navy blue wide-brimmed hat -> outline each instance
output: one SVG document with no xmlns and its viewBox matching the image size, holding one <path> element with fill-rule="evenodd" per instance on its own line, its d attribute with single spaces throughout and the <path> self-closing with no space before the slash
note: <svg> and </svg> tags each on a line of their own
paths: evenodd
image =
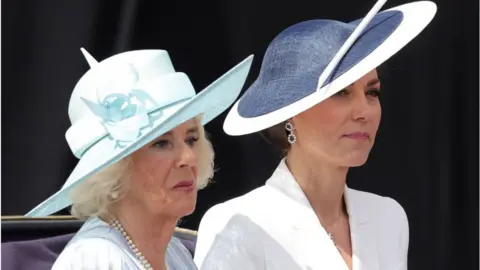
<svg viewBox="0 0 480 270">
<path fill-rule="evenodd" d="M 263 60 L 259 76 L 230 110 L 224 123 L 224 131 L 230 135 L 242 135 L 260 131 L 280 123 L 312 107 L 353 83 L 380 65 L 416 37 L 432 21 L 437 9 L 436 5 L 429 1 L 422 1 L 405 4 L 377 13 L 386 0 L 380 0 L 364 18 L 348 23 L 331 20 L 310 20 L 293 25 L 282 32 L 270 43 Z"/>
</svg>

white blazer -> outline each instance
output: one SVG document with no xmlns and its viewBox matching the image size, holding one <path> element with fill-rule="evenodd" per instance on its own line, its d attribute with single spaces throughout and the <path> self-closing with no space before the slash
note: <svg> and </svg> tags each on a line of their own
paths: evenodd
<svg viewBox="0 0 480 270">
<path fill-rule="evenodd" d="M 320 223 L 303 192 L 282 160 L 279 166 L 265 185 L 242 196 L 214 206 L 206 212 L 200 223 L 194 260 L 198 268 L 203 270 L 222 269 L 254 270 L 259 269 L 314 270 L 318 269 L 339 270 L 348 270 L 347 266 L 337 249 Z M 344 196 L 349 219 L 353 252 L 353 270 L 406 270 L 409 239 L 409 230 L 407 217 L 403 208 L 393 199 L 355 190 L 345 187 Z"/>
</svg>

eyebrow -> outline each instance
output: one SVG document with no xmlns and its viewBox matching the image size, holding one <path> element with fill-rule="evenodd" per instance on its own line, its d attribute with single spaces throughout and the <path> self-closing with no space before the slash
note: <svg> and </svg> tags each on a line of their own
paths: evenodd
<svg viewBox="0 0 480 270">
<path fill-rule="evenodd" d="M 186 132 L 186 134 L 197 133 L 199 132 L 199 129 L 196 125 L 195 127 L 189 128 Z M 169 132 L 164 133 L 164 135 L 172 135 L 172 131 L 167 131 Z"/>
<path fill-rule="evenodd" d="M 374 79 L 372 80 L 367 83 L 367 87 L 370 87 L 375 85 L 381 82 L 380 81 L 379 79 Z"/>
<path fill-rule="evenodd" d="M 380 81 L 377 77 L 376 79 L 373 79 L 367 83 L 367 87 L 370 87 L 375 85 L 381 82 Z M 354 85 L 355 84 L 353 83 L 348 86 L 350 87 Z"/>
<path fill-rule="evenodd" d="M 196 126 L 194 127 L 193 127 L 187 130 L 186 134 L 194 133 L 198 133 L 199 132 L 199 128 Z"/>
</svg>

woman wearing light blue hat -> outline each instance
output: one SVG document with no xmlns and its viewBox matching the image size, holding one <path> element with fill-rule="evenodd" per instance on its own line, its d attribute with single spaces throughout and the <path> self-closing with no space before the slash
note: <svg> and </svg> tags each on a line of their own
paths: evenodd
<svg viewBox="0 0 480 270">
<path fill-rule="evenodd" d="M 187 75 L 174 70 L 167 52 L 162 50 L 143 50 L 121 53 L 99 62 L 82 49 L 91 68 L 79 81 L 73 91 L 69 106 L 69 116 L 72 124 L 66 133 L 66 139 L 74 155 L 80 159 L 77 165 L 61 189 L 26 215 L 31 217 L 48 216 L 72 204 L 72 215 L 87 221 L 61 253 L 53 266 L 54 270 L 83 269 L 107 270 L 158 269 L 181 270 L 196 269 L 193 259 L 184 245 L 173 235 L 179 219 L 193 212 L 196 204 L 197 190 L 206 186 L 213 173 L 213 150 L 205 135 L 203 126 L 228 108 L 238 96 L 250 69 L 252 57 L 247 58 L 197 95 Z"/>
<path fill-rule="evenodd" d="M 410 3 L 377 13 L 385 1 L 379 1 L 363 19 L 347 23 L 330 20 L 313 20 L 299 23 L 286 29 L 273 40 L 267 49 L 258 78 L 231 109 L 224 123 L 226 133 L 236 136 L 260 131 L 268 141 L 284 150 L 285 156 L 265 185 L 250 192 L 209 209 L 200 224 L 194 261 L 202 269 L 287 269 L 292 270 L 303 269 L 406 270 L 407 266 L 409 235 L 408 219 L 404 209 L 393 199 L 351 189 L 346 186 L 346 176 L 349 168 L 364 165 L 374 142 L 381 115 L 379 96 L 380 84 L 376 68 L 418 35 L 432 20 L 436 12 L 436 4 L 427 1 Z"/>
</svg>

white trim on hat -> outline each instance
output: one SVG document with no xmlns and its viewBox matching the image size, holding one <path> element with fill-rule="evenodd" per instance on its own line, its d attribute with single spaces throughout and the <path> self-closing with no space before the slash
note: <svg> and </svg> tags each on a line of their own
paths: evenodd
<svg viewBox="0 0 480 270">
<path fill-rule="evenodd" d="M 223 127 L 225 132 L 232 136 L 236 136 L 248 134 L 260 131 L 280 123 L 314 106 L 343 89 L 376 68 L 396 53 L 419 34 L 430 22 L 433 18 L 437 10 L 436 4 L 429 1 L 420 1 L 401 5 L 385 11 L 399 11 L 403 13 L 404 18 L 400 24 L 389 37 L 372 52 L 353 67 L 330 83 L 319 90 L 293 103 L 275 111 L 260 116 L 248 118 L 241 116 L 238 112 L 238 106 L 241 99 L 236 102 L 229 112 L 225 120 Z"/>
</svg>

